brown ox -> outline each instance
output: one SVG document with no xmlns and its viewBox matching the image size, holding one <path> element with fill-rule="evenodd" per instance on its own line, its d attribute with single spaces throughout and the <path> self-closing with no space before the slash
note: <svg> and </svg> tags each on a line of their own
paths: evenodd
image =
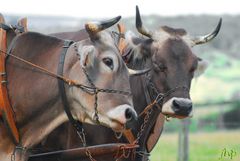
<svg viewBox="0 0 240 161">
<path fill-rule="evenodd" d="M 149 154 L 157 142 L 162 130 L 164 121 L 164 116 L 180 118 L 191 116 L 192 110 L 192 102 L 189 93 L 192 78 L 199 75 L 204 71 L 206 64 L 192 52 L 191 48 L 195 45 L 205 43 L 211 40 L 216 36 L 220 29 L 221 20 L 214 32 L 205 36 L 201 36 L 197 38 L 191 38 L 184 29 L 176 29 L 165 26 L 154 32 L 149 32 L 144 29 L 142 25 L 140 15 L 137 8 L 137 14 L 136 25 L 139 32 L 147 37 L 143 38 L 135 37 L 130 32 L 127 37 L 128 46 L 133 51 L 125 56 L 128 62 L 128 66 L 136 69 L 140 69 L 148 67 L 152 69 L 150 73 L 140 79 L 137 77 L 132 77 L 130 80 L 131 90 L 133 94 L 134 107 L 139 115 L 145 108 L 145 107 L 153 101 L 159 93 L 165 94 L 165 96 L 159 105 L 153 107 L 149 119 L 140 138 L 139 143 L 140 147 L 136 156 L 135 161 L 147 160 L 148 156 L 143 154 Z M 45 148 L 53 150 L 57 148 L 63 149 L 72 148 L 80 146 L 79 139 L 69 125 L 64 125 L 47 138 L 43 144 Z M 123 142 L 127 141 L 123 139 L 119 141 L 115 138 L 112 130 L 103 127 L 99 127 L 88 125 L 83 125 L 86 132 L 88 146 L 89 145 L 93 145 L 114 142 Z M 80 31 L 75 33 L 54 34 L 63 38 L 73 38 L 77 40 L 81 39 L 82 33 L 85 31 Z M 133 127 L 132 132 L 136 138 L 144 121 L 143 117 L 140 117 Z M 112 161 L 113 158 L 102 156 L 94 158 L 100 161 Z M 49 159 L 46 157 L 44 161 L 61 159 L 56 157 Z M 58 137 L 59 145 L 55 144 L 56 137 Z M 131 160 L 131 157 L 130 157 L 124 160 Z M 62 131 L 67 131 L 67 133 L 62 133 Z M 78 159 L 83 161 L 84 159 Z"/>
<path fill-rule="evenodd" d="M 0 121 L 0 157 L 1 161 L 10 161 L 13 159 L 17 161 L 25 161 L 28 157 L 28 149 L 38 143 L 59 125 L 68 120 L 67 116 L 64 111 L 58 87 L 58 80 L 50 75 L 34 67 L 24 63 L 9 56 L 6 63 L 9 96 L 16 119 L 16 123 L 20 133 L 20 149 L 16 147 L 7 132 L 2 121 Z M 129 73 L 125 64 L 122 60 L 114 42 L 112 38 L 108 32 L 100 31 L 115 24 L 121 17 L 117 17 L 107 22 L 92 24 L 93 23 L 86 24 L 86 28 L 90 36 L 90 39 L 78 42 L 71 45 L 67 51 L 63 71 L 64 78 L 69 78 L 90 87 L 86 72 L 95 86 L 100 88 L 130 91 L 129 78 Z M 64 40 L 31 32 L 28 32 L 14 38 L 12 42 L 8 53 L 14 55 L 44 68 L 53 73 L 57 73 L 57 69 L 62 48 L 64 44 Z M 99 92 L 97 103 L 98 120 L 100 124 L 107 126 L 117 131 L 122 129 L 125 123 L 135 117 L 136 113 L 132 106 L 131 96 L 127 95 L 119 95 L 115 93 L 103 93 Z M 94 108 L 95 97 L 75 86 L 65 85 L 65 89 L 71 112 L 74 118 L 82 122 L 96 124 L 94 113 L 96 112 Z"/>
</svg>

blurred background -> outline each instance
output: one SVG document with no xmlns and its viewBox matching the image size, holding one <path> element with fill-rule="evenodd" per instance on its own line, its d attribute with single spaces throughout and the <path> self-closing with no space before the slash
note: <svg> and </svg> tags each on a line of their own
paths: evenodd
<svg viewBox="0 0 240 161">
<path fill-rule="evenodd" d="M 135 4 L 139 5 L 144 25 L 153 30 L 158 28 L 163 25 L 179 28 L 183 28 L 192 36 L 201 35 L 211 32 L 215 27 L 220 17 L 223 17 L 223 24 L 219 34 L 215 39 L 207 44 L 194 47 L 193 51 L 200 57 L 208 61 L 209 66 L 204 75 L 194 80 L 191 89 L 191 94 L 194 104 L 194 117 L 184 121 L 174 119 L 165 123 L 164 131 L 151 155 L 151 161 L 208 161 L 227 160 L 240 161 L 240 10 L 237 0 L 219 1 L 200 0 L 202 1 L 186 0 L 181 1 L 177 0 L 159 1 L 149 0 L 123 0 L 119 1 L 109 0 L 95 1 L 91 0 L 85 1 L 70 0 L 66 1 L 44 0 L 39 1 L 25 0 L 20 1 L 14 0 L 9 1 L 4 1 L 0 3 L 0 11 L 4 16 L 8 24 L 15 24 L 20 17 L 28 17 L 28 27 L 30 31 L 35 31 L 47 34 L 64 31 L 74 31 L 82 29 L 86 21 L 95 20 L 114 17 L 118 15 L 122 15 L 122 23 L 126 25 L 126 29 L 136 32 L 135 25 Z"/>
</svg>

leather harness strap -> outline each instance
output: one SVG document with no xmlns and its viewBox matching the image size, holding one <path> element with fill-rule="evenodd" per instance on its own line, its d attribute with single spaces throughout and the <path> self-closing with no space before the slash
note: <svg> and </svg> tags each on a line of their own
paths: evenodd
<svg viewBox="0 0 240 161">
<path fill-rule="evenodd" d="M 64 80 L 60 79 L 58 79 L 58 83 L 59 91 L 61 96 L 62 102 L 64 106 L 64 109 L 70 122 L 75 129 L 79 132 L 82 130 L 82 123 L 74 119 L 71 113 L 70 109 L 65 90 L 65 84 Z M 70 46 L 74 43 L 73 41 L 65 40 L 64 43 L 62 52 L 61 52 L 59 61 L 57 74 L 61 76 L 63 76 L 64 64 L 67 51 Z"/>
<path fill-rule="evenodd" d="M 5 29 L 0 28 L 0 118 L 2 114 L 2 116 L 4 123 L 14 143 L 17 144 L 19 143 L 19 133 L 16 126 L 13 109 L 12 109 L 8 95 L 7 89 L 6 70 L 5 66 L 6 62 L 6 56 L 4 52 L 6 52 L 7 48 L 7 37 Z"/>
</svg>

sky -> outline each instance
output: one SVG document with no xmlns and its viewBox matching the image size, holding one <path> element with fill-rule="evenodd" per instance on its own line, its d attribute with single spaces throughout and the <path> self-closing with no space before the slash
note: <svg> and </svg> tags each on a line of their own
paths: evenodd
<svg viewBox="0 0 240 161">
<path fill-rule="evenodd" d="M 232 14 L 230 15 L 240 14 L 240 4 L 239 0 L 1 0 L 0 7 L 0 12 L 4 14 L 29 15 L 43 15 L 60 16 L 83 17 L 95 18 L 108 17 L 113 17 L 118 15 L 122 15 L 124 17 L 135 16 L 135 8 L 136 4 L 139 5 L 140 11 L 142 15 L 147 15 L 154 14 L 164 16 L 168 16 L 185 15 L 192 14 L 196 15 L 201 14 L 212 14 L 216 15 L 221 14 Z"/>
</svg>

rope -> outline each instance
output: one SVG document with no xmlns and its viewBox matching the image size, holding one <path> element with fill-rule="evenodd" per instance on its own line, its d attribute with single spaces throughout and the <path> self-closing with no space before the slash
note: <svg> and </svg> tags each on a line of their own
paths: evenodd
<svg viewBox="0 0 240 161">
<path fill-rule="evenodd" d="M 118 90 L 112 89 L 104 89 L 96 87 L 92 87 L 81 84 L 74 80 L 69 79 L 63 76 L 61 76 L 42 67 L 32 63 L 19 57 L 12 54 L 6 52 L 2 50 L 0 50 L 0 51 L 6 55 L 10 56 L 24 63 L 34 67 L 51 76 L 55 78 L 60 79 L 67 83 L 67 84 L 71 86 L 75 86 L 79 88 L 80 88 L 86 92 L 90 94 L 95 94 L 96 91 L 100 92 L 111 93 L 115 93 L 125 95 L 131 95 L 131 92 Z"/>
</svg>

